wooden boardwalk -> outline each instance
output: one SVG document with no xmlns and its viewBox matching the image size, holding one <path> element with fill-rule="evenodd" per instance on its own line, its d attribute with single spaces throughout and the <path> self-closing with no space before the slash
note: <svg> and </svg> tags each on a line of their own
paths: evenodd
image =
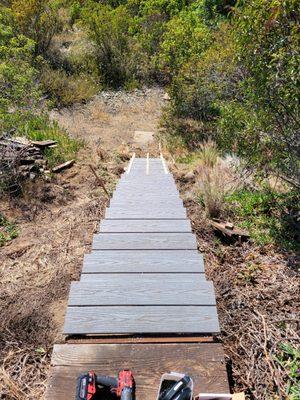
<svg viewBox="0 0 300 400">
<path fill-rule="evenodd" d="M 180 198 L 173 177 L 168 172 L 161 159 L 134 159 L 127 172 L 120 180 L 100 228 L 100 233 L 94 236 L 92 251 L 84 260 L 81 282 L 72 282 L 64 330 L 66 335 L 75 335 L 162 334 L 191 334 L 211 335 L 219 333 L 219 327 L 216 309 L 214 290 L 212 283 L 205 280 L 202 256 L 198 255 L 196 239 L 186 215 L 186 211 Z"/>
<path fill-rule="evenodd" d="M 174 181 L 162 158 L 154 159 L 133 157 L 117 186 L 98 233 L 94 237 L 91 254 L 85 255 L 80 282 L 72 282 L 65 319 L 64 334 L 70 339 L 74 338 L 72 344 L 55 345 L 46 399 L 69 399 L 75 388 L 77 374 L 93 367 L 99 372 L 112 374 L 125 367 L 133 369 L 138 377 L 137 400 L 154 400 L 159 382 L 159 375 L 169 370 L 190 373 L 196 381 L 196 385 L 207 391 L 229 393 L 222 347 L 216 343 L 198 343 L 202 341 L 211 342 L 213 336 L 220 332 L 213 283 L 206 280 L 203 259 L 197 248 L 197 243 Z M 145 392 L 151 383 L 153 388 Z M 64 386 L 62 376 L 66 378 Z"/>
</svg>

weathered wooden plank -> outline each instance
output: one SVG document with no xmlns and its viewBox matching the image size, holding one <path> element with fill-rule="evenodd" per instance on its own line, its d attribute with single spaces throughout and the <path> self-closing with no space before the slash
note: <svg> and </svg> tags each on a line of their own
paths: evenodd
<svg viewBox="0 0 300 400">
<path fill-rule="evenodd" d="M 169 220 L 109 220 L 103 219 L 100 224 L 100 232 L 105 233 L 113 233 L 121 232 L 126 233 L 159 232 L 163 232 L 167 233 L 174 232 L 191 232 L 191 225 L 189 219 Z"/>
<path fill-rule="evenodd" d="M 191 334 L 219 334 L 219 326 L 216 308 L 215 306 L 132 306 L 119 306 L 112 306 L 68 307 L 65 320 L 64 329 L 64 334 L 74 335 L 79 334 L 134 334 L 161 333 L 178 334 L 182 333 Z"/>
<path fill-rule="evenodd" d="M 191 233 L 125 233 L 127 234 L 119 233 L 101 233 L 94 236 L 93 245 L 93 249 L 104 250 L 129 250 L 133 249 L 148 250 L 154 249 L 159 250 L 167 249 L 182 250 L 197 250 L 196 236 Z"/>
<path fill-rule="evenodd" d="M 132 369 L 134 374 L 136 383 L 136 400 L 156 400 L 161 375 L 167 371 L 176 371 L 186 373 L 192 377 L 195 387 L 195 393 L 203 392 L 210 393 L 229 393 L 223 349 L 221 344 L 210 344 L 194 343 L 184 344 L 176 343 L 172 344 L 84 344 L 63 344 L 54 346 L 52 361 L 52 366 L 49 376 L 49 383 L 46 394 L 45 400 L 63 400 L 75 398 L 75 390 L 78 375 L 89 370 L 94 370 L 99 373 L 115 377 L 119 369 Z"/>
<path fill-rule="evenodd" d="M 92 273 L 133 273 L 137 272 L 146 273 L 204 273 L 204 264 L 202 255 L 196 251 L 190 250 L 117 250 L 108 251 L 94 250 L 93 252 L 84 256 L 83 270 L 81 271 L 85 274 Z"/>
<path fill-rule="evenodd" d="M 68 306 L 88 306 L 119 305 L 216 305 L 214 290 L 212 282 L 208 282 L 201 279 L 198 274 L 131 274 L 129 278 L 124 278 L 124 275 L 114 274 L 102 274 L 101 280 L 91 281 L 72 282 L 69 298 Z"/>
<path fill-rule="evenodd" d="M 125 209 L 121 208 L 115 209 L 117 208 L 108 208 L 105 214 L 105 218 L 110 219 L 185 219 L 187 215 L 186 216 L 186 211 L 184 208 L 180 209 L 150 209 L 146 210 L 140 209 Z"/>
</svg>

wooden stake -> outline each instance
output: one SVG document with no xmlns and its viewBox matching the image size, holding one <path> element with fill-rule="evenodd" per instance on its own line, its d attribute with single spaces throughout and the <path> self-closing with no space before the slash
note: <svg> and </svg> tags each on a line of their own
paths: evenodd
<svg viewBox="0 0 300 400">
<path fill-rule="evenodd" d="M 100 178 L 96 172 L 94 168 L 91 164 L 88 164 L 98 183 L 103 189 L 107 196 L 110 198 L 110 196 L 104 184 L 104 183 L 103 179 Z"/>
</svg>

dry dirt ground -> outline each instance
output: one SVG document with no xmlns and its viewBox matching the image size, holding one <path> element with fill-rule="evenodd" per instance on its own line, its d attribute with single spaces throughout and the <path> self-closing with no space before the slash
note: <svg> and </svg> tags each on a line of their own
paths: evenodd
<svg viewBox="0 0 300 400">
<path fill-rule="evenodd" d="M 163 90 L 159 88 L 146 89 L 138 89 L 130 93 L 125 91 L 109 92 L 102 92 L 91 101 L 83 106 L 81 105 L 67 109 L 52 111 L 51 117 L 59 122 L 61 126 L 65 127 L 72 136 L 85 139 L 89 142 L 98 143 L 107 148 L 113 149 L 118 147 L 121 143 L 125 143 L 129 144 L 131 148 L 139 147 L 140 142 L 134 139 L 134 131 L 148 131 L 156 133 L 163 101 Z"/>
<path fill-rule="evenodd" d="M 98 185 L 88 165 L 92 162 L 100 176 L 105 179 L 107 189 L 111 192 L 133 149 L 142 155 L 149 148 L 147 135 L 137 135 L 134 140 L 134 131 L 151 131 L 156 132 L 163 95 L 160 89 L 135 90 L 132 94 L 124 92 L 111 92 L 103 93 L 86 105 L 52 112 L 52 117 L 68 130 L 71 136 L 85 140 L 86 144 L 74 166 L 48 181 L 43 180 L 31 184 L 24 191 L 24 197 L 16 199 L 0 199 L 0 212 L 16 221 L 20 232 L 18 237 L 0 249 L 0 305 L 1 309 L 0 332 L 0 398 L 10 400 L 41 399 L 45 388 L 47 372 L 53 343 L 63 340 L 61 335 L 70 281 L 78 279 L 82 264 L 84 253 L 89 250 L 92 238 L 107 204 L 107 197 Z M 157 151 L 157 145 L 153 144 L 153 152 Z"/>
</svg>

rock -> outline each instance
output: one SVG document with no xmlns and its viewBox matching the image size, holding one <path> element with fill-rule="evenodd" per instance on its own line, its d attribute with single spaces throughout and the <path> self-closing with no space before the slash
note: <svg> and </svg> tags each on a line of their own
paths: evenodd
<svg viewBox="0 0 300 400">
<path fill-rule="evenodd" d="M 189 172 L 184 175 L 184 179 L 187 181 L 194 181 L 195 179 L 195 174 L 191 171 Z"/>
<path fill-rule="evenodd" d="M 166 101 L 170 101 L 171 99 L 168 93 L 165 93 L 163 97 L 164 100 Z"/>
</svg>

